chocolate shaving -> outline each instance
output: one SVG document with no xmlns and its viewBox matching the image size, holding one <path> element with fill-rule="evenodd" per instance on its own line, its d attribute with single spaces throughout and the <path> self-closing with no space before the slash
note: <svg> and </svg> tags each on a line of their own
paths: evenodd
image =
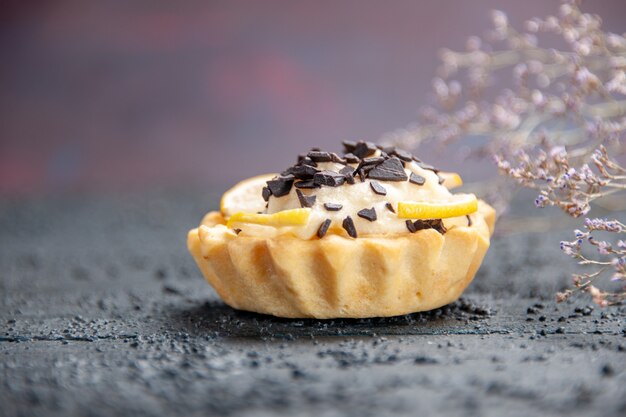
<svg viewBox="0 0 626 417">
<path fill-rule="evenodd" d="M 371 181 L 370 184 L 371 189 L 377 194 L 380 195 L 386 195 L 387 191 L 386 190 L 381 184 L 376 181 Z"/>
<path fill-rule="evenodd" d="M 419 175 L 412 172 L 410 175 L 409 181 L 412 183 L 419 185 L 423 185 L 425 183 L 426 179 L 422 176 Z"/>
<path fill-rule="evenodd" d="M 331 160 L 331 161 L 336 163 L 345 164 L 347 163 L 346 159 L 343 158 L 336 154 L 337 153 L 332 152 L 331 154 L 330 152 Z"/>
<path fill-rule="evenodd" d="M 291 167 L 282 173 L 281 175 L 287 175 L 291 174 L 297 179 L 305 180 L 312 179 L 315 174 L 321 170 L 309 165 L 297 165 L 292 167 Z"/>
<path fill-rule="evenodd" d="M 307 156 L 300 161 L 299 164 L 304 165 L 308 165 L 313 167 L 317 167 L 317 163 Z"/>
<path fill-rule="evenodd" d="M 281 197 L 289 193 L 294 182 L 294 175 L 287 175 L 285 176 L 278 176 L 271 180 L 267 182 L 267 186 L 271 192 L 272 195 L 276 197 Z"/>
<path fill-rule="evenodd" d="M 320 188 L 320 185 L 317 184 L 316 185 L 312 178 L 308 180 L 304 180 L 295 182 L 294 185 L 296 188 L 303 189 L 309 189 Z"/>
<path fill-rule="evenodd" d="M 469 227 L 471 227 L 473 223 L 471 217 L 468 215 L 466 215 L 468 225 L 467 223 L 468 228 Z"/>
<path fill-rule="evenodd" d="M 359 163 L 360 159 L 350 152 L 343 155 L 347 163 Z"/>
<path fill-rule="evenodd" d="M 401 161 L 397 157 L 393 157 L 386 160 L 377 166 L 369 172 L 369 178 L 374 179 L 385 181 L 406 181 L 408 178 L 405 172 Z"/>
<path fill-rule="evenodd" d="M 343 205 L 335 203 L 324 203 L 324 208 L 329 211 L 338 211 L 342 209 Z"/>
<path fill-rule="evenodd" d="M 445 227 L 442 219 L 437 219 L 429 221 L 431 222 L 431 227 L 439 232 L 439 233 L 444 234 L 447 232 L 447 228 Z"/>
<path fill-rule="evenodd" d="M 440 172 L 439 171 L 439 170 L 435 168 L 431 165 L 424 163 L 420 161 L 417 161 L 418 166 L 423 169 L 432 171 L 436 173 Z"/>
<path fill-rule="evenodd" d="M 263 187 L 262 192 L 262 196 L 264 200 L 264 201 L 268 202 L 269 198 L 272 194 L 271 190 L 266 186 L 267 187 Z"/>
<path fill-rule="evenodd" d="M 357 213 L 358 216 L 372 222 L 377 220 L 377 217 L 376 212 L 374 207 L 368 209 L 366 208 L 365 208 L 361 210 Z"/>
<path fill-rule="evenodd" d="M 414 223 L 417 230 L 430 229 L 430 228 L 434 229 L 443 235 L 447 230 L 443 225 L 443 221 L 440 219 L 433 219 L 431 220 L 416 220 Z"/>
<path fill-rule="evenodd" d="M 307 155 L 311 160 L 317 163 L 318 162 L 329 162 L 332 160 L 331 155 L 329 152 L 317 151 L 312 151 L 307 154 Z"/>
<path fill-rule="evenodd" d="M 408 177 L 405 168 L 406 164 L 413 160 L 424 169 L 438 173 L 437 169 L 422 162 L 417 158 L 406 151 L 392 146 L 379 146 L 370 142 L 362 141 L 343 141 L 345 155 L 323 151 L 319 148 L 313 148 L 306 154 L 298 155 L 298 162 L 268 182 L 262 193 L 263 198 L 267 202 L 271 196 L 280 197 L 288 194 L 293 186 L 297 189 L 312 189 L 324 186 L 337 187 L 347 183 L 354 185 L 357 175 L 362 183 L 367 179 L 382 181 L 408 181 L 421 186 L 427 181 L 425 177 L 412 173 Z M 374 193 L 381 195 L 387 195 L 387 188 L 375 181 L 371 181 L 370 186 Z M 317 163 L 328 163 L 329 161 L 338 164 L 337 168 L 325 170 L 320 170 Z M 304 208 L 313 204 L 312 198 L 302 195 L 307 198 L 300 203 Z M 387 209 L 395 213 L 394 208 L 388 204 Z M 439 176 L 439 183 L 443 183 L 443 178 Z"/>
<path fill-rule="evenodd" d="M 444 225 L 442 219 L 433 219 L 429 220 L 417 220 L 413 223 L 410 219 L 405 221 L 408 230 L 412 233 L 414 233 L 420 230 L 429 229 L 433 229 L 441 234 L 445 234 L 447 230 Z"/>
<path fill-rule="evenodd" d="M 328 186 L 335 187 L 342 185 L 346 180 L 345 175 L 332 171 L 325 170 L 320 172 L 316 173 L 313 178 L 315 184 Z"/>
<path fill-rule="evenodd" d="M 360 166 L 375 165 L 381 163 L 386 159 L 382 156 L 377 156 L 379 157 L 371 157 L 365 158 L 361 160 Z"/>
<path fill-rule="evenodd" d="M 364 158 L 369 156 L 375 153 L 377 149 L 376 145 L 370 142 L 359 141 L 351 151 L 354 155 L 360 158 Z"/>
<path fill-rule="evenodd" d="M 338 172 L 346 176 L 354 176 L 355 170 L 355 169 L 349 166 L 345 166 Z"/>
<path fill-rule="evenodd" d="M 368 164 L 370 165 L 365 165 L 359 168 L 359 171 L 363 171 L 366 176 L 369 175 L 367 174 L 377 166 L 373 164 Z"/>
<path fill-rule="evenodd" d="M 320 238 L 322 238 L 327 232 L 331 224 L 331 220 L 330 219 L 326 219 L 325 221 L 321 223 L 320 227 L 318 228 L 317 235 Z"/>
<path fill-rule="evenodd" d="M 388 201 L 385 205 L 386 208 L 391 212 L 395 214 L 396 213 L 395 209 L 394 209 L 392 204 L 389 202 Z"/>
<path fill-rule="evenodd" d="M 353 151 L 357 144 L 357 142 L 353 141 L 349 141 L 345 140 L 347 141 L 342 141 L 342 145 L 344 146 L 344 153 L 348 153 Z"/>
<path fill-rule="evenodd" d="M 345 229 L 349 236 L 353 238 L 357 238 L 357 232 L 353 221 L 351 217 L 347 216 L 343 221 L 341 226 Z"/>
<path fill-rule="evenodd" d="M 389 152 L 389 154 L 397 157 L 403 161 L 407 162 L 411 162 L 413 158 L 413 155 L 401 149 L 394 148 L 392 152 Z"/>
<path fill-rule="evenodd" d="M 304 195 L 300 189 L 296 189 L 296 193 L 301 205 L 301 207 L 305 208 L 309 207 L 309 208 L 313 206 L 316 200 L 316 196 L 315 195 L 309 196 Z"/>
</svg>

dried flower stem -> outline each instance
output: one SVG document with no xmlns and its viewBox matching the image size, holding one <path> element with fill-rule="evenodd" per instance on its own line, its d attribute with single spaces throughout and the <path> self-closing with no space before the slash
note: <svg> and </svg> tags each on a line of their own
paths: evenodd
<svg viewBox="0 0 626 417">
<path fill-rule="evenodd" d="M 441 53 L 442 64 L 432 85 L 439 106 L 424 109 L 417 124 L 385 135 L 383 141 L 414 148 L 429 140 L 445 147 L 464 137 L 484 137 L 485 144 L 472 150 L 471 157 L 493 158 L 500 174 L 512 179 L 520 186 L 537 190 L 539 194 L 535 202 L 538 207 L 557 206 L 573 218 L 588 214 L 592 201 L 626 191 L 626 169 L 612 156 L 626 152 L 626 36 L 603 31 L 600 17 L 581 12 L 578 1 L 562 1 L 558 15 L 532 19 L 526 22 L 524 32 L 512 28 L 505 13 L 492 11 L 493 29 L 484 37 L 469 37 L 464 53 L 444 49 Z M 577 292 L 586 291 L 599 305 L 610 305 L 626 299 L 626 287 L 616 292 L 601 291 L 593 284 L 606 272 L 615 266 L 614 281 L 626 282 L 624 241 L 620 240 L 613 245 L 593 238 L 590 233 L 596 231 L 624 233 L 624 225 L 616 220 L 586 219 L 587 232 L 574 242 L 562 242 L 563 251 L 577 259 L 580 265 L 592 265 L 598 268 L 595 272 L 574 276 L 574 288 L 558 294 L 557 300 L 564 300 Z M 600 255 L 608 256 L 609 260 L 594 260 L 581 254 L 582 239 L 599 249 Z M 561 40 L 562 48 L 540 46 L 538 37 L 543 34 L 555 35 Z M 495 204 L 501 207 L 507 204 L 513 193 L 497 190 Z M 499 86 L 495 79 L 502 73 L 504 81 Z M 620 230 L 609 230 L 609 226 Z"/>
</svg>

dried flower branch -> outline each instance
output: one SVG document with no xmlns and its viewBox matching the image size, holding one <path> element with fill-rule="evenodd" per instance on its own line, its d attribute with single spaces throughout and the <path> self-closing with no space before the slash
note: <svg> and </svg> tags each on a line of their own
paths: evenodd
<svg viewBox="0 0 626 417">
<path fill-rule="evenodd" d="M 620 291 L 610 292 L 603 291 L 593 285 L 595 281 L 604 274 L 612 271 L 611 281 L 622 281 L 626 283 L 626 240 L 617 240 L 615 247 L 609 242 L 602 240 L 597 240 L 591 233 L 595 231 L 607 232 L 617 234 L 626 234 L 626 225 L 616 220 L 598 219 L 586 219 L 585 224 L 586 231 L 575 230 L 575 241 L 561 241 L 561 248 L 563 252 L 577 260 L 579 265 L 594 265 L 598 269 L 592 273 L 574 275 L 574 288 L 557 294 L 557 301 L 563 301 L 569 298 L 576 292 L 584 291 L 589 293 L 596 304 L 606 306 L 623 302 L 626 298 L 626 284 Z M 609 255 L 613 257 L 603 261 L 592 259 L 584 254 L 582 246 L 585 242 L 594 247 L 600 255 Z"/>
<path fill-rule="evenodd" d="M 610 158 L 605 147 L 601 144 L 591 157 L 593 169 L 589 164 L 585 163 L 578 167 L 572 167 L 571 162 L 564 147 L 552 147 L 549 154 L 544 150 L 540 148 L 533 154 L 521 149 L 515 155 L 518 164 L 515 168 L 498 154 L 494 158 L 499 170 L 506 175 L 516 180 L 521 186 L 540 190 L 540 194 L 535 201 L 536 207 L 545 207 L 551 205 L 558 206 L 571 216 L 576 217 L 587 214 L 590 209 L 590 201 L 626 190 L 626 169 Z"/>
<path fill-rule="evenodd" d="M 384 135 L 383 141 L 415 148 L 428 140 L 446 147 L 461 138 L 482 136 L 484 144 L 472 149 L 469 156 L 493 159 L 504 178 L 512 178 L 520 186 L 538 190 L 539 194 L 535 202 L 538 207 L 557 206 L 573 218 L 588 214 L 593 201 L 626 190 L 626 169 L 613 157 L 626 151 L 626 36 L 603 31 L 600 17 L 581 12 L 578 0 L 562 1 L 558 15 L 532 19 L 526 22 L 524 31 L 518 31 L 511 26 L 505 13 L 498 11 L 492 12 L 493 28 L 483 38 L 473 37 L 468 39 L 465 52 L 441 51 L 442 65 L 432 83 L 438 106 L 423 109 L 418 124 Z M 600 305 L 613 304 L 624 299 L 624 292 L 602 292 L 592 283 L 612 266 L 617 270 L 616 280 L 624 280 L 624 252 L 622 239 L 613 245 L 603 241 L 597 241 L 588 233 L 601 230 L 614 233 L 623 233 L 623 223 L 586 219 L 587 230 L 575 241 L 562 244 L 564 251 L 573 256 L 583 265 L 595 265 L 598 269 L 594 273 L 574 276 L 574 289 L 559 294 L 558 300 L 567 299 L 573 292 L 584 290 Z M 594 261 L 583 257 L 579 247 L 585 240 L 611 259 L 604 261 Z M 512 192 L 501 192 L 507 188 L 501 181 L 501 189 L 494 193 L 500 200 L 492 201 L 499 207 L 505 207 Z M 558 45 L 540 46 L 539 41 L 546 34 L 558 39 Z M 620 231 L 609 230 L 607 225 L 619 225 Z"/>
</svg>

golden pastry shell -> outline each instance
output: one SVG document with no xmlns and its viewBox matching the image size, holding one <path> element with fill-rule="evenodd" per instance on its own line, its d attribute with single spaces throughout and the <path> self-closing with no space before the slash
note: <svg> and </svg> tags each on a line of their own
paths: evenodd
<svg viewBox="0 0 626 417">
<path fill-rule="evenodd" d="M 288 318 L 356 318 L 393 316 L 434 309 L 455 301 L 473 279 L 489 246 L 495 220 L 495 210 L 480 200 L 478 211 L 470 216 L 473 225 L 452 227 L 443 235 L 432 229 L 426 229 L 413 233 L 360 237 L 356 239 L 331 233 L 321 239 L 303 240 L 292 235 L 285 234 L 267 238 L 238 235 L 223 228 L 225 220 L 219 212 L 211 212 L 205 216 L 200 226 L 189 231 L 187 242 L 189 250 L 204 276 L 225 303 L 233 308 Z"/>
</svg>

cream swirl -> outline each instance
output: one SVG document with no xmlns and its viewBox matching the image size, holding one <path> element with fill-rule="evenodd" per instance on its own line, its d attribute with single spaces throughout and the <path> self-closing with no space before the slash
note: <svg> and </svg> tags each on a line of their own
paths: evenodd
<svg viewBox="0 0 626 417">
<path fill-rule="evenodd" d="M 404 220 L 397 215 L 398 201 L 437 201 L 449 199 L 452 195 L 446 187 L 440 184 L 440 178 L 434 170 L 424 168 L 418 163 L 413 161 L 404 163 L 404 171 L 408 179 L 412 173 L 424 179 L 422 185 L 407 181 L 386 181 L 366 178 L 362 182 L 357 175 L 353 184 L 345 183 L 340 186 L 322 186 L 318 188 L 301 188 L 292 187 L 288 193 L 279 197 L 269 196 L 266 213 L 270 214 L 303 207 L 298 193 L 306 197 L 315 196 L 307 223 L 301 226 L 292 226 L 272 227 L 249 224 L 241 226 L 241 235 L 264 236 L 291 233 L 303 239 L 310 239 L 316 237 L 320 225 L 328 219 L 331 223 L 327 233 L 347 235 L 342 225 L 348 215 L 352 220 L 359 237 L 368 236 L 410 233 Z M 316 165 L 317 170 L 338 172 L 347 166 L 358 168 L 358 163 L 346 164 L 335 162 L 320 162 Z M 376 220 L 372 221 L 357 215 L 362 209 L 375 209 Z M 445 224 L 447 228 L 456 225 L 467 225 L 467 218 L 458 218 L 446 219 Z M 341 205 L 341 210 L 329 210 L 325 204 Z M 381 156 L 381 151 L 377 150 L 373 157 Z M 378 193 L 373 189 L 378 187 Z"/>
</svg>

